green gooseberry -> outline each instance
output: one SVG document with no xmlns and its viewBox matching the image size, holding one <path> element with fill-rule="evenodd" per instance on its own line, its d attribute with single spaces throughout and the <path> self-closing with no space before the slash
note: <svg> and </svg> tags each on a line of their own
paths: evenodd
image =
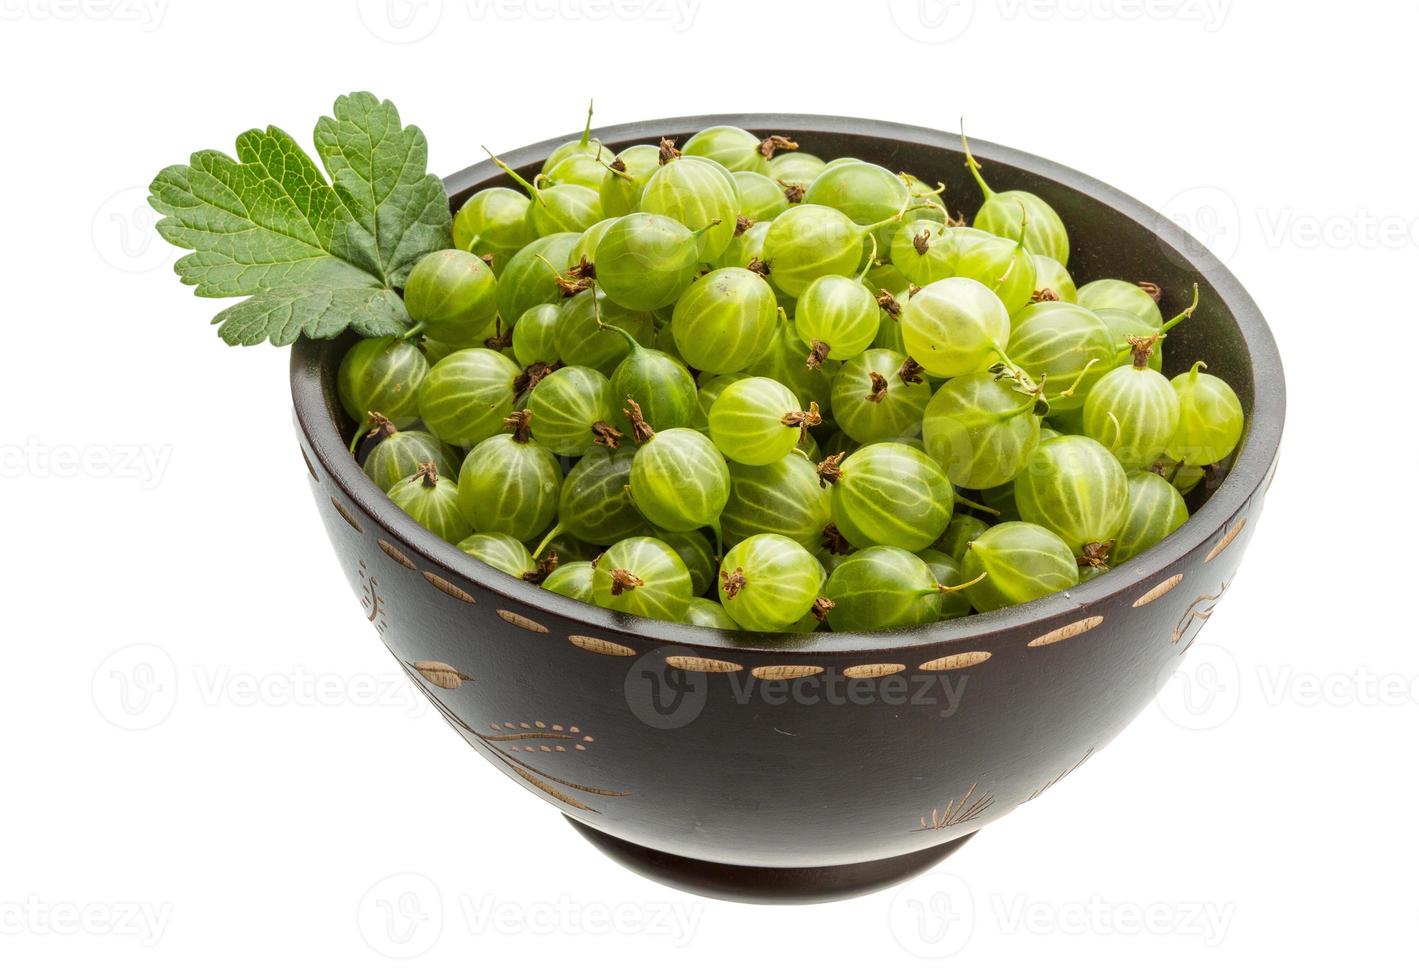
<svg viewBox="0 0 1419 980">
<path fill-rule="evenodd" d="M 913 551 L 927 547 L 938 538 L 948 525 L 954 501 L 954 491 L 941 467 L 921 451 L 903 443 L 883 442 L 863 446 L 844 459 L 829 456 L 819 467 L 820 477 L 833 484 L 832 501 L 833 522 L 845 539 L 855 547 L 864 548 L 881 543 Z"/>
<path fill-rule="evenodd" d="M 561 307 L 554 303 L 542 303 L 526 309 L 515 323 L 512 333 L 512 350 L 517 363 L 526 368 L 538 363 L 549 364 L 557 360 L 556 333 L 561 315 Z"/>
<path fill-rule="evenodd" d="M 544 174 L 539 174 L 535 181 L 529 181 L 489 152 L 489 156 L 497 166 L 522 187 L 530 197 L 529 220 L 536 235 L 543 236 L 567 232 L 581 233 L 605 217 L 601 209 L 599 190 L 574 182 L 550 183 Z"/>
<path fill-rule="evenodd" d="M 740 212 L 737 188 L 729 172 L 719 164 L 706 157 L 678 156 L 665 161 L 647 180 L 639 205 L 641 210 L 671 218 L 692 229 L 707 229 L 696 240 L 700 262 L 713 262 L 724 252 L 733 236 L 736 220 Z"/>
<path fill-rule="evenodd" d="M 593 140 L 590 134 L 595 102 L 589 101 L 583 130 L 579 139 L 565 141 L 554 149 L 543 162 L 543 171 L 550 171 L 567 159 L 575 157 L 597 157 L 602 149 L 599 140 Z"/>
<path fill-rule="evenodd" d="M 594 256 L 596 282 L 612 301 L 627 309 L 641 311 L 656 310 L 674 303 L 692 282 L 699 264 L 697 239 L 708 230 L 709 226 L 693 231 L 674 219 L 661 215 L 638 212 L 615 219 L 602 237 Z"/>
<path fill-rule="evenodd" d="M 962 561 L 968 544 L 976 538 L 990 526 L 982 519 L 972 514 L 958 514 L 953 515 L 945 531 L 935 544 L 933 549 L 949 556 L 958 563 Z"/>
<path fill-rule="evenodd" d="M 1056 300 L 1068 302 L 1077 302 L 1077 289 L 1066 267 L 1051 256 L 1031 252 L 1031 258 L 1035 268 L 1035 297 L 1037 301 L 1049 301 Z"/>
<path fill-rule="evenodd" d="M 586 603 L 593 603 L 592 581 L 594 574 L 594 565 L 589 561 L 576 561 L 558 565 L 542 582 L 543 589 Z"/>
<path fill-rule="evenodd" d="M 511 359 L 486 348 L 472 348 L 453 352 L 439 361 L 430 371 L 419 391 L 418 414 L 428 429 L 446 443 L 467 447 L 499 432 L 513 409 L 516 395 L 515 387 L 520 371 Z"/>
<path fill-rule="evenodd" d="M 628 614 L 670 621 L 681 621 L 693 593 L 689 572 L 675 551 L 665 542 L 652 537 L 628 537 L 612 545 L 596 563 L 592 580 L 593 601 L 599 606 Z"/>
<path fill-rule="evenodd" d="M 1011 481 L 1037 446 L 1041 425 L 1038 396 L 1022 390 L 1009 380 L 983 371 L 956 376 L 942 384 L 927 404 L 922 423 L 922 436 L 928 455 L 942 466 L 953 485 L 973 489 L 992 487 Z"/>
<path fill-rule="evenodd" d="M 974 610 L 985 612 L 1030 601 L 1078 585 L 1079 571 L 1076 559 L 1069 547 L 1059 536 L 1044 527 L 1021 521 L 1008 521 L 989 528 L 969 543 L 961 563 L 961 574 L 970 584 L 964 590 Z"/>
<path fill-rule="evenodd" d="M 537 547 L 535 554 L 540 555 L 560 536 L 568 534 L 579 540 L 606 545 L 622 538 L 648 533 L 649 528 L 630 495 L 630 475 L 636 448 L 627 444 L 613 448 L 593 445 L 568 472 L 562 482 L 558 505 L 558 522 Z"/>
<path fill-rule="evenodd" d="M 572 264 L 571 251 L 580 236 L 575 233 L 563 233 L 538 238 L 515 254 L 497 277 L 496 295 L 499 315 L 504 323 L 515 323 L 527 309 L 542 303 L 557 303 L 563 298 L 559 280 L 560 270 L 566 270 Z"/>
<path fill-rule="evenodd" d="M 624 336 L 629 336 L 638 344 L 649 345 L 653 343 L 655 331 L 653 319 L 647 312 L 628 309 L 609 299 L 599 285 L 581 291 L 561 305 L 561 315 L 556 331 L 557 358 L 564 364 L 588 367 L 609 375 L 630 351 Z"/>
<path fill-rule="evenodd" d="M 1244 411 L 1237 395 L 1225 381 L 1214 375 L 1200 373 L 1205 363 L 1197 360 L 1188 372 L 1174 377 L 1171 382 L 1179 400 L 1179 421 L 1165 450 L 1169 457 L 1190 466 L 1205 466 L 1219 462 L 1229 456 L 1241 440 L 1245 423 Z"/>
<path fill-rule="evenodd" d="M 776 308 L 773 292 L 764 278 L 744 268 L 715 269 L 692 282 L 676 303 L 670 324 L 675 343 L 689 365 L 701 371 L 724 374 L 742 371 L 763 355 L 775 334 Z"/>
<path fill-rule="evenodd" d="M 1035 268 L 1031 257 L 1018 238 L 1010 238 L 997 235 L 989 235 L 961 243 L 954 268 L 954 275 L 973 279 L 987 287 L 999 297 L 1009 313 L 1013 315 L 1030 304 L 1036 289 Z"/>
<path fill-rule="evenodd" d="M 864 236 L 878 226 L 860 226 L 841 211 L 821 205 L 801 204 L 786 211 L 774 219 L 764 240 L 762 260 L 768 267 L 770 278 L 775 288 L 795 299 L 816 280 L 825 275 L 849 276 L 855 273 L 862 261 Z"/>
<path fill-rule="evenodd" d="M 687 606 L 683 621 L 690 625 L 729 631 L 740 629 L 718 601 L 697 596 L 692 598 Z"/>
<path fill-rule="evenodd" d="M 594 263 L 597 257 L 600 243 L 608 230 L 619 219 L 615 218 L 603 218 L 582 232 L 573 247 L 571 252 L 576 273 L 584 272 L 589 277 L 593 272 L 586 268 Z M 572 270 L 569 270 L 569 277 L 574 278 Z"/>
<path fill-rule="evenodd" d="M 609 217 L 623 216 L 638 210 L 645 184 L 660 165 L 660 150 L 658 146 L 638 143 L 621 151 L 609 165 L 601 181 L 599 196 L 604 214 Z"/>
<path fill-rule="evenodd" d="M 902 177 L 879 165 L 859 160 L 844 160 L 830 163 L 816 176 L 805 192 L 801 203 L 812 206 L 822 206 L 835 209 L 860 226 L 873 226 L 881 252 L 886 253 L 893 233 L 890 227 L 911 202 L 911 192 Z"/>
<path fill-rule="evenodd" d="M 569 365 L 553 371 L 536 384 L 528 398 L 527 407 L 531 414 L 531 435 L 554 455 L 583 456 L 595 445 L 616 447 L 620 434 L 611 421 L 619 416 L 611 401 L 609 380 L 597 370 L 585 366 Z"/>
<path fill-rule="evenodd" d="M 809 427 L 822 421 L 815 402 L 804 412 L 795 394 L 784 385 L 768 377 L 746 377 L 725 387 L 713 402 L 708 414 L 709 434 L 715 445 L 727 459 L 749 466 L 763 466 L 782 458 L 797 446 Z"/>
<path fill-rule="evenodd" d="M 426 529 L 449 543 L 454 543 L 465 537 L 472 529 L 458 508 L 458 487 L 453 479 L 439 477 L 437 463 L 431 462 L 421 463 L 413 476 L 402 480 L 389 489 L 387 495 L 397 506 Z"/>
<path fill-rule="evenodd" d="M 825 586 L 824 595 L 833 604 L 827 613 L 828 623 L 835 632 L 862 632 L 925 625 L 941 620 L 942 596 L 932 569 L 920 557 L 898 547 L 872 546 L 848 555 L 836 565 Z"/>
<path fill-rule="evenodd" d="M 771 331 L 768 343 L 759 357 L 744 370 L 746 374 L 774 379 L 790 389 L 801 404 L 818 403 L 820 415 L 826 416 L 830 414 L 832 383 L 840 367 L 840 362 L 826 361 L 814 369 L 808 364 L 811 351 L 799 338 L 793 321 L 785 318 L 781 310 L 778 325 Z"/>
<path fill-rule="evenodd" d="M 1163 369 L 1162 338 L 1173 328 L 1183 321 L 1188 320 L 1198 307 L 1200 298 L 1197 284 L 1194 284 L 1192 301 L 1189 306 L 1156 328 L 1150 323 L 1134 313 L 1122 309 L 1104 308 L 1095 311 L 1108 327 L 1113 339 L 1117 365 L 1132 364 L 1132 338 L 1155 337 L 1147 363 L 1155 372 Z"/>
<path fill-rule="evenodd" d="M 1083 306 L 1061 301 L 1031 304 L 1012 318 L 1009 340 L 1005 352 L 1010 361 L 1034 378 L 1043 380 L 1043 393 L 1052 414 L 1068 412 L 1081 407 L 1094 384 L 1116 364 L 1112 336 L 1106 324 L 1092 311 Z"/>
<path fill-rule="evenodd" d="M 847 360 L 868 349 L 877 334 L 881 312 L 877 299 L 864 282 L 864 277 L 873 260 L 869 259 L 864 269 L 854 277 L 831 274 L 822 276 L 810 284 L 798 298 L 794 321 L 799 338 L 810 350 L 807 366 L 816 367 L 826 359 Z M 875 240 L 872 249 L 875 257 Z"/>
<path fill-rule="evenodd" d="M 941 600 L 940 613 L 937 620 L 943 621 L 963 617 L 971 612 L 970 602 L 964 593 L 965 581 L 960 568 L 959 560 L 950 555 L 934 549 L 925 549 L 916 554 L 929 568 L 936 583 Z"/>
<path fill-rule="evenodd" d="M 747 466 L 736 463 L 729 464 L 730 490 L 720 518 L 724 540 L 731 545 L 759 533 L 775 533 L 794 539 L 806 547 L 816 547 L 832 517 L 830 489 L 819 479 L 815 464 L 798 453 L 790 453 L 765 466 Z"/>
<path fill-rule="evenodd" d="M 769 168 L 768 156 L 772 154 L 772 149 L 766 152 L 761 148 L 768 142 L 739 127 L 721 125 L 706 128 L 692 135 L 684 144 L 682 152 L 689 156 L 706 157 L 715 161 L 730 171 L 750 171 L 767 176 Z M 784 137 L 771 137 L 770 140 L 784 140 Z"/>
<path fill-rule="evenodd" d="M 457 504 L 473 531 L 505 533 L 524 541 L 546 530 L 557 514 L 559 492 L 562 482 L 562 470 L 553 454 L 532 440 L 530 430 L 530 413 L 525 410 L 510 416 L 512 432 L 490 437 L 477 444 L 466 456 L 459 472 Z"/>
<path fill-rule="evenodd" d="M 747 268 L 762 256 L 764 240 L 772 224 L 769 220 L 748 221 L 741 219 L 728 247 L 715 263 L 717 268 L 734 267 Z"/>
<path fill-rule="evenodd" d="M 733 382 L 749 376 L 738 373 L 732 373 L 723 375 L 710 375 L 704 374 L 700 375 L 694 411 L 692 412 L 691 427 L 709 435 L 708 414 L 719 395 Z"/>
<path fill-rule="evenodd" d="M 1180 400 L 1176 390 L 1162 374 L 1147 365 L 1156 336 L 1131 338 L 1133 364 L 1113 368 L 1095 383 L 1087 396 L 1083 410 L 1083 433 L 1107 446 L 1127 470 L 1140 469 L 1149 465 L 1168 445 L 1179 424 Z"/>
<path fill-rule="evenodd" d="M 634 424 L 637 418 L 656 429 L 680 428 L 690 424 L 698 401 L 695 381 L 683 364 L 674 356 L 638 343 L 634 337 L 619 328 L 613 328 L 630 347 L 630 353 L 622 359 L 610 376 L 610 396 L 613 404 L 627 406 L 627 414 Z"/>
<path fill-rule="evenodd" d="M 1135 472 L 1128 475 L 1128 497 L 1122 524 L 1115 537 L 1107 559 L 1113 565 L 1119 565 L 1156 544 L 1175 531 L 1189 518 L 1188 509 L 1180 492 L 1164 478 L 1152 472 Z"/>
<path fill-rule="evenodd" d="M 690 428 L 675 428 L 656 433 L 643 425 L 636 430 L 639 446 L 632 463 L 630 479 L 631 495 L 642 514 L 655 526 L 671 531 L 689 531 L 708 526 L 718 531 L 720 515 L 728 498 L 730 477 L 726 463 L 712 441 L 702 433 Z"/>
<path fill-rule="evenodd" d="M 770 176 L 754 171 L 737 171 L 732 173 L 739 194 L 741 219 L 747 218 L 753 221 L 769 221 L 789 208 L 790 202 L 782 186 Z"/>
<path fill-rule="evenodd" d="M 718 593 L 723 608 L 742 629 L 760 632 L 784 631 L 814 609 L 824 582 L 824 573 L 821 565 L 803 545 L 785 536 L 776 534 L 756 534 L 738 543 L 726 553 L 719 567 Z"/>
<path fill-rule="evenodd" d="M 473 534 L 458 542 L 458 546 L 463 552 L 508 575 L 526 580 L 537 576 L 538 565 L 522 542 L 511 536 L 500 532 L 483 532 Z"/>
<path fill-rule="evenodd" d="M 478 256 L 492 255 L 494 271 L 501 271 L 514 254 L 533 240 L 535 234 L 529 218 L 530 198 L 512 188 L 492 187 L 476 192 L 460 207 L 453 220 L 452 233 L 455 247 Z"/>
<path fill-rule="evenodd" d="M 362 469 L 381 491 L 387 492 L 397 483 L 413 476 L 421 464 L 432 460 L 443 474 L 457 472 L 458 462 L 453 453 L 432 433 L 419 430 L 399 430 L 387 421 L 379 424 L 372 435 L 379 437 L 365 457 Z"/>
<path fill-rule="evenodd" d="M 902 306 L 899 319 L 902 341 L 908 354 L 928 372 L 945 378 L 984 370 L 1000 360 L 1001 352 L 1011 340 L 1011 320 L 1005 305 L 989 288 L 970 278 L 952 277 L 931 283 L 921 289 Z"/>
<path fill-rule="evenodd" d="M 1098 279 L 1080 286 L 1077 292 L 1079 304 L 1092 310 L 1113 309 L 1126 311 L 1141 319 L 1147 326 L 1146 332 L 1161 332 L 1163 321 L 1159 306 L 1153 295 L 1141 285 L 1117 279 Z M 1148 285 L 1156 291 L 1156 286 Z"/>
<path fill-rule="evenodd" d="M 404 286 L 404 302 L 407 311 L 426 336 L 443 343 L 469 347 L 480 344 L 494 332 L 497 317 L 496 278 L 486 263 L 478 256 L 456 249 L 446 249 L 429 253 L 415 263 Z"/>
<path fill-rule="evenodd" d="M 1023 244 L 1030 252 L 1048 256 L 1062 265 L 1067 264 L 1069 257 L 1069 240 L 1063 220 L 1046 201 L 1031 192 L 1020 190 L 994 191 L 987 185 L 963 135 L 962 139 L 968 167 L 985 200 L 972 222 L 975 227 L 1002 236 L 1013 237 L 1020 227 L 1023 216 L 1025 226 Z"/>
<path fill-rule="evenodd" d="M 396 338 L 376 337 L 358 340 L 343 356 L 337 374 L 337 393 L 343 409 L 358 425 L 356 441 L 372 426 L 371 413 L 376 413 L 401 428 L 413 423 L 421 414 L 418 408 L 419 395 L 430 371 L 426 357 L 412 344 Z"/>
<path fill-rule="evenodd" d="M 714 581 L 718 565 L 714 544 L 700 529 L 683 533 L 656 531 L 655 536 L 671 547 L 680 558 L 690 575 L 693 595 L 699 596 L 705 593 Z"/>
<path fill-rule="evenodd" d="M 806 188 L 821 172 L 826 166 L 825 160 L 813 154 L 802 151 L 776 152 L 769 160 L 769 176 L 786 184 L 801 184 Z"/>
<path fill-rule="evenodd" d="M 894 350 L 874 348 L 862 352 L 844 363 L 833 380 L 831 391 L 835 422 L 847 437 L 858 443 L 868 443 L 916 435 L 921 431 L 922 417 L 932 397 L 930 386 L 924 382 L 919 364 Z"/>
<path fill-rule="evenodd" d="M 1089 437 L 1064 435 L 1039 444 L 1014 480 L 1015 504 L 1023 520 L 1043 527 L 1057 534 L 1074 554 L 1082 554 L 1087 545 L 1098 545 L 1114 538 L 1122 521 L 1128 493 L 1126 473 L 1116 458 L 1103 446 Z"/>
<path fill-rule="evenodd" d="M 957 246 L 960 240 L 957 236 L 945 234 L 945 226 L 941 221 L 929 218 L 919 218 L 902 224 L 894 231 L 889 248 L 891 264 L 911 284 L 922 286 L 953 276 L 957 255 Z"/>
</svg>

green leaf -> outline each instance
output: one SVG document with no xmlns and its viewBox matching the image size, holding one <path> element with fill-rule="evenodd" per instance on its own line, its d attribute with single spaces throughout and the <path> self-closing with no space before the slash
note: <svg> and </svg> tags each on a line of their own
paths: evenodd
<svg viewBox="0 0 1419 980">
<path fill-rule="evenodd" d="M 245 132 L 236 140 L 236 158 L 211 150 L 194 153 L 188 164 L 165 168 L 150 185 L 150 203 L 162 215 L 157 229 L 168 242 L 191 251 L 174 266 L 181 279 L 203 297 L 251 297 L 217 315 L 219 334 L 228 344 L 289 343 L 299 336 L 331 337 L 350 327 L 368 336 L 390 335 L 408 329 L 408 318 L 396 289 L 403 284 L 410 266 L 429 250 L 451 247 L 451 217 L 441 181 L 427 173 L 427 141 L 416 127 L 401 127 L 396 107 L 364 92 L 337 99 L 333 118 L 322 118 L 316 128 L 316 145 L 334 185 L 289 135 L 276 127 Z"/>
<path fill-rule="evenodd" d="M 287 285 L 260 293 L 222 311 L 211 321 L 220 325 L 219 336 L 230 345 L 248 346 L 266 342 L 279 346 L 288 345 L 303 334 L 314 339 L 332 338 L 350 327 L 365 336 L 398 336 L 412 326 L 399 296 L 393 290 L 378 286 L 340 287 L 317 283 Z"/>
<path fill-rule="evenodd" d="M 356 219 L 356 227 L 348 227 L 351 251 L 358 252 L 387 284 L 401 285 L 409 267 L 427 252 L 453 247 L 448 200 L 441 181 L 427 172 L 427 141 L 416 127 L 401 128 L 398 111 L 390 101 L 378 101 L 372 94 L 363 92 L 337 98 L 333 117 L 322 117 L 315 129 L 315 146 L 340 198 Z"/>
</svg>

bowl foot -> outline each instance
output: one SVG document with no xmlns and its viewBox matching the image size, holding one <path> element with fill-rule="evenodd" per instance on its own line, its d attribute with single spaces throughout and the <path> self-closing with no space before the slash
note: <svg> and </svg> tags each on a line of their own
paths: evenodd
<svg viewBox="0 0 1419 980">
<path fill-rule="evenodd" d="M 842 900 L 885 888 L 920 874 L 962 846 L 974 833 L 914 853 L 874 861 L 830 866 L 795 868 L 772 868 L 732 865 L 690 858 L 648 848 L 616 838 L 568 817 L 573 827 L 603 853 L 642 876 L 691 893 L 724 900 L 756 904 L 807 904 Z"/>
</svg>

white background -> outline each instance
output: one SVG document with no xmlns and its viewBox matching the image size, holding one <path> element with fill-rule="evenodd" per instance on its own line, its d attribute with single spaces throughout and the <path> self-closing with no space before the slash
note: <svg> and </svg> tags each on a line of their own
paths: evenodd
<svg viewBox="0 0 1419 980">
<path fill-rule="evenodd" d="M 1412 108 L 1417 17 L 1413 5 L 1109 0 L 841 3 L 543 0 L 525 7 L 472 0 L 350 3 L 0 0 L 5 350 L 0 354 L 5 678 L 0 685 L 0 971 L 9 976 L 448 975 L 647 974 L 704 977 L 781 968 L 827 975 L 1055 972 L 1163 976 L 1348 973 L 1411 961 L 1416 925 L 1413 762 L 1419 683 L 1413 635 L 1414 277 L 1419 238 Z M 1110 182 L 1194 228 L 1240 276 L 1269 318 L 1285 357 L 1291 400 L 1281 470 L 1239 578 L 1163 695 L 1114 744 L 1036 803 L 991 826 L 928 878 L 835 906 L 765 909 L 697 899 L 632 876 L 586 847 L 555 811 L 477 759 L 410 687 L 359 614 L 317 522 L 290 427 L 285 351 L 225 349 L 206 322 L 217 307 L 179 287 L 143 200 L 151 176 L 196 148 L 229 148 L 241 129 L 275 122 L 304 140 L 337 94 L 357 88 L 390 98 L 429 135 L 435 172 L 578 127 L 589 95 L 603 124 L 667 115 L 782 110 L 869 116 L 970 132 L 1058 160 Z M 380 902 L 412 914 L 392 935 Z"/>
</svg>

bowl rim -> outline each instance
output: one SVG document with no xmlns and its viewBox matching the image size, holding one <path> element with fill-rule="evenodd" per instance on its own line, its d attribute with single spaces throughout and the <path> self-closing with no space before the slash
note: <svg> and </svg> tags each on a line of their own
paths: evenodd
<svg viewBox="0 0 1419 980">
<path fill-rule="evenodd" d="M 1285 410 L 1284 375 L 1276 342 L 1259 308 L 1232 273 L 1192 236 L 1159 213 L 1102 181 L 1035 155 L 972 138 L 971 152 L 979 160 L 1026 171 L 1064 186 L 1152 230 L 1166 256 L 1208 285 L 1237 322 L 1253 373 L 1253 403 L 1241 450 L 1226 478 L 1178 531 L 1118 568 L 1070 589 L 1016 606 L 935 624 L 868 633 L 832 632 L 766 634 L 724 631 L 621 614 L 550 592 L 485 565 L 423 528 L 380 492 L 349 453 L 336 425 L 327 377 L 332 370 L 332 343 L 301 338 L 292 348 L 290 378 L 295 421 L 322 468 L 362 514 L 408 550 L 498 596 L 618 637 L 669 647 L 679 645 L 736 654 L 847 655 L 932 648 L 988 649 L 989 638 L 1063 617 L 1075 617 L 1152 581 L 1217 535 L 1252 498 L 1272 470 L 1281 439 Z M 747 130 L 853 136 L 954 151 L 961 141 L 958 134 L 900 123 L 829 115 L 757 113 L 675 117 L 620 124 L 593 130 L 594 137 L 611 146 L 656 141 L 660 136 L 688 134 L 711 125 L 739 126 Z M 581 135 L 572 133 L 499 154 L 513 170 L 536 166 L 558 146 Z M 451 198 L 501 173 L 490 160 L 459 170 L 443 181 Z M 1210 257 L 1204 271 L 1187 254 Z"/>
</svg>

